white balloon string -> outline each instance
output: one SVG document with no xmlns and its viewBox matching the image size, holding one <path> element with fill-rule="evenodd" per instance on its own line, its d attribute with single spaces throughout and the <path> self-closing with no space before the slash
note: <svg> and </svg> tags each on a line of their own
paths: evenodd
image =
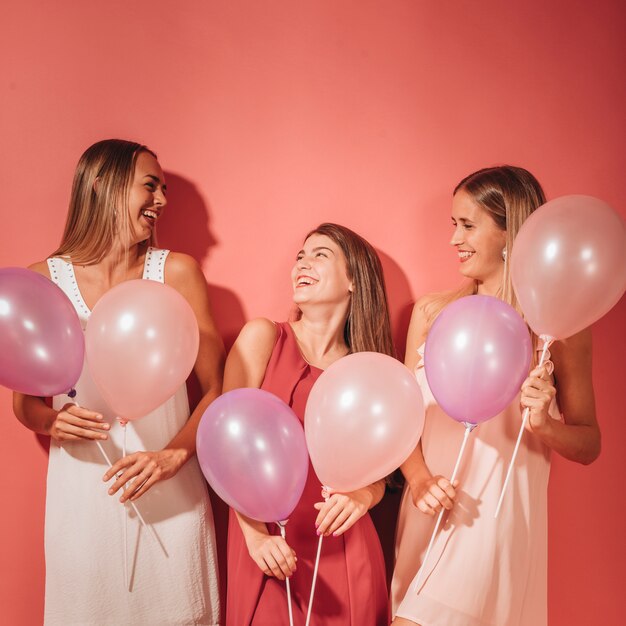
<svg viewBox="0 0 626 626">
<path fill-rule="evenodd" d="M 308 606 L 306 622 L 305 626 L 309 626 L 310 622 L 315 589 L 320 557 L 323 539 L 325 535 L 320 534 L 319 538 L 316 558 L 309 601 L 309 606 Z"/>
<path fill-rule="evenodd" d="M 109 468 L 113 465 L 101 442 L 97 440 L 94 440 L 102 456 Z M 136 506 L 132 501 L 128 504 L 130 504 L 137 516 L 141 523 L 144 527 L 149 528 Z M 72 403 L 76 406 L 80 408 L 78 402 L 72 399 Z M 157 539 L 154 534 L 155 541 Z M 73 398 L 76 394 L 74 396 L 70 396 Z"/>
<path fill-rule="evenodd" d="M 124 540 L 123 544 L 124 552 L 124 566 L 125 586 L 128 592 L 129 590 L 130 592 L 128 570 L 128 541 L 127 537 L 128 533 L 128 517 L 126 504 L 123 508 L 124 523 L 123 528 L 123 536 Z M 126 425 L 124 422 L 120 422 L 123 432 L 122 455 L 123 459 L 126 455 Z M 123 491 L 126 492 L 127 485 L 123 484 Z"/>
<path fill-rule="evenodd" d="M 318 544 L 316 558 L 313 575 L 310 595 L 305 626 L 309 626 L 312 612 L 312 608 L 316 583 L 318 572 L 320 558 L 324 534 L 320 534 Z M 326 502 L 328 499 L 328 494 L 331 489 L 327 486 L 322 486 L 322 493 Z"/>
<path fill-rule="evenodd" d="M 415 587 L 417 592 L 421 583 L 421 577 L 425 569 L 426 564 L 434 543 L 441 522 L 446 509 L 442 507 L 437 519 L 427 550 L 416 578 Z M 456 479 L 457 475 L 469 436 L 476 424 L 465 423 L 465 430 L 463 439 L 450 481 L 452 484 Z"/>
<path fill-rule="evenodd" d="M 521 442 L 526 426 L 528 419 L 530 410 L 527 406 L 522 413 L 522 421 L 514 449 L 507 471 L 505 479 L 498 502 L 495 513 L 494 518 L 498 517 L 504 497 L 508 487 L 512 472 Z M 539 363 L 539 367 L 545 363 L 549 346 L 553 343 L 554 339 L 544 335 L 540 335 L 543 342 L 542 352 Z"/>
<path fill-rule="evenodd" d="M 286 577 L 285 581 L 286 585 L 287 597 L 288 606 L 289 622 L 290 626 L 294 626 L 293 618 L 292 605 L 290 583 L 290 578 Z M 285 527 L 286 521 L 281 521 L 283 522 L 278 522 L 282 538 L 286 540 L 286 532 Z"/>
</svg>

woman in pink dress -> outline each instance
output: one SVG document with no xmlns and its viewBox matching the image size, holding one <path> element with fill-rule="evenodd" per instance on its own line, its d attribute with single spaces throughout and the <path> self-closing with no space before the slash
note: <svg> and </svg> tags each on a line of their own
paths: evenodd
<svg viewBox="0 0 626 626">
<path fill-rule="evenodd" d="M 384 480 L 350 493 L 332 493 L 326 502 L 321 498 L 321 483 L 311 466 L 304 492 L 286 527 L 286 540 L 282 539 L 276 526 L 255 521 L 231 510 L 228 540 L 228 583 L 226 623 L 230 626 L 277 626 L 289 624 L 285 578 L 290 578 L 295 625 L 305 625 L 319 534 L 329 538 L 323 544 L 310 624 L 329 626 L 386 626 L 389 622 L 384 563 L 380 544 L 368 512 L 384 495 Z M 371 245 L 347 228 L 332 224 L 323 224 L 307 235 L 292 271 L 294 301 L 298 308 L 298 319 L 291 323 L 274 323 L 266 319 L 256 319 L 246 324 L 229 354 L 225 374 L 224 389 L 259 387 L 275 394 L 289 404 L 302 421 L 310 388 L 325 368 L 346 354 L 367 350 L 389 354 L 393 352 L 386 294 L 380 261 Z"/>
<path fill-rule="evenodd" d="M 600 442 L 591 377 L 591 335 L 588 329 L 552 345 L 551 361 L 530 371 L 518 398 L 501 414 L 478 427 L 472 435 L 455 485 L 449 481 L 465 430 L 443 413 L 430 392 L 423 372 L 423 345 L 432 322 L 445 305 L 462 296 L 477 293 L 496 296 L 518 308 L 510 280 L 507 258 L 522 223 L 546 199 L 537 180 L 526 169 L 504 166 L 480 170 L 463 179 L 454 192 L 452 208 L 453 235 L 451 242 L 458 254 L 461 273 L 471 281 L 460 290 L 424 296 L 415 305 L 408 334 L 406 365 L 415 370 L 427 402 L 426 425 L 419 445 L 401 468 L 406 480 L 396 536 L 396 562 L 391 591 L 394 626 L 545 626 L 547 622 L 547 491 L 551 450 L 579 463 L 589 464 L 599 456 Z M 522 441 L 509 488 L 498 518 L 493 517 L 521 422 L 521 406 L 530 408 L 529 424 Z M 417 575 L 441 507 L 449 510 L 419 579 Z"/>
</svg>

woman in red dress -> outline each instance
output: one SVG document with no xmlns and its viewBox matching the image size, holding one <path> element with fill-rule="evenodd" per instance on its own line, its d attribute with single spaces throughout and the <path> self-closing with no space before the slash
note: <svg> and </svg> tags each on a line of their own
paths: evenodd
<svg viewBox="0 0 626 626">
<path fill-rule="evenodd" d="M 227 626 L 280 626 L 289 624 L 285 578 L 290 578 L 295 626 L 305 624 L 319 534 L 329 538 L 323 543 L 311 619 L 312 626 L 387 626 L 389 615 L 382 550 L 368 510 L 380 501 L 384 492 L 384 480 L 349 493 L 332 493 L 326 502 L 321 498 L 321 483 L 310 465 L 304 492 L 286 527 L 286 540 L 282 539 L 276 525 L 255 521 L 231 510 L 229 523 L 228 558 Z M 393 352 L 386 294 L 380 261 L 371 245 L 347 228 L 332 224 L 323 224 L 307 235 L 292 271 L 294 301 L 298 308 L 298 320 L 278 324 L 266 319 L 256 319 L 245 325 L 231 351 L 226 364 L 224 391 L 244 387 L 259 387 L 275 394 L 289 404 L 302 422 L 309 391 L 324 369 L 346 354 L 360 351 Z"/>
</svg>

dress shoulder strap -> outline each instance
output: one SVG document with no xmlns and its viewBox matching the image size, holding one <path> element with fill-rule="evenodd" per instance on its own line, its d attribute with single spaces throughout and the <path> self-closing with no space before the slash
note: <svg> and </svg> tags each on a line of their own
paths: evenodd
<svg viewBox="0 0 626 626">
<path fill-rule="evenodd" d="M 72 264 L 69 258 L 57 257 L 49 257 L 47 261 L 51 279 L 56 285 L 62 289 L 74 307 L 78 315 L 82 322 L 89 317 L 90 311 L 86 304 L 78 287 Z"/>
<path fill-rule="evenodd" d="M 170 251 L 165 249 L 161 249 L 149 247 L 146 253 L 144 264 L 143 279 L 151 280 L 164 283 L 164 270 L 166 259 Z"/>
</svg>

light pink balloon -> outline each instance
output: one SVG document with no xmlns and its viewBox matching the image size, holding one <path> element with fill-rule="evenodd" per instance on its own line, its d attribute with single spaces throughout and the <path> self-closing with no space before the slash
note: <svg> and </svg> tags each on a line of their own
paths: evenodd
<svg viewBox="0 0 626 626">
<path fill-rule="evenodd" d="M 389 356 L 371 352 L 359 352 L 339 359 L 323 372 L 310 392 L 305 412 L 305 434 L 311 462 L 321 482 L 336 491 L 347 492 L 366 486 L 384 477 L 400 466 L 414 449 L 422 432 L 424 420 L 424 404 L 420 388 L 413 374 L 401 363 Z"/>
<path fill-rule="evenodd" d="M 626 226 L 622 218 L 607 204 L 593 197 L 581 195 L 571 195 L 557 198 L 539 207 L 523 224 L 514 242 L 511 261 L 511 275 L 516 295 L 527 322 L 536 334 L 562 340 L 587 327 L 604 315 L 616 304 L 626 289 Z"/>
<path fill-rule="evenodd" d="M 199 333 L 195 314 L 184 297 L 171 287 L 154 281 L 144 280 L 132 280 L 124 282 L 110 290 L 97 303 L 88 322 L 85 335 L 86 357 L 93 379 L 107 403 L 120 418 L 127 420 L 140 418 L 158 407 L 173 395 L 191 372 L 198 353 Z"/>
</svg>

